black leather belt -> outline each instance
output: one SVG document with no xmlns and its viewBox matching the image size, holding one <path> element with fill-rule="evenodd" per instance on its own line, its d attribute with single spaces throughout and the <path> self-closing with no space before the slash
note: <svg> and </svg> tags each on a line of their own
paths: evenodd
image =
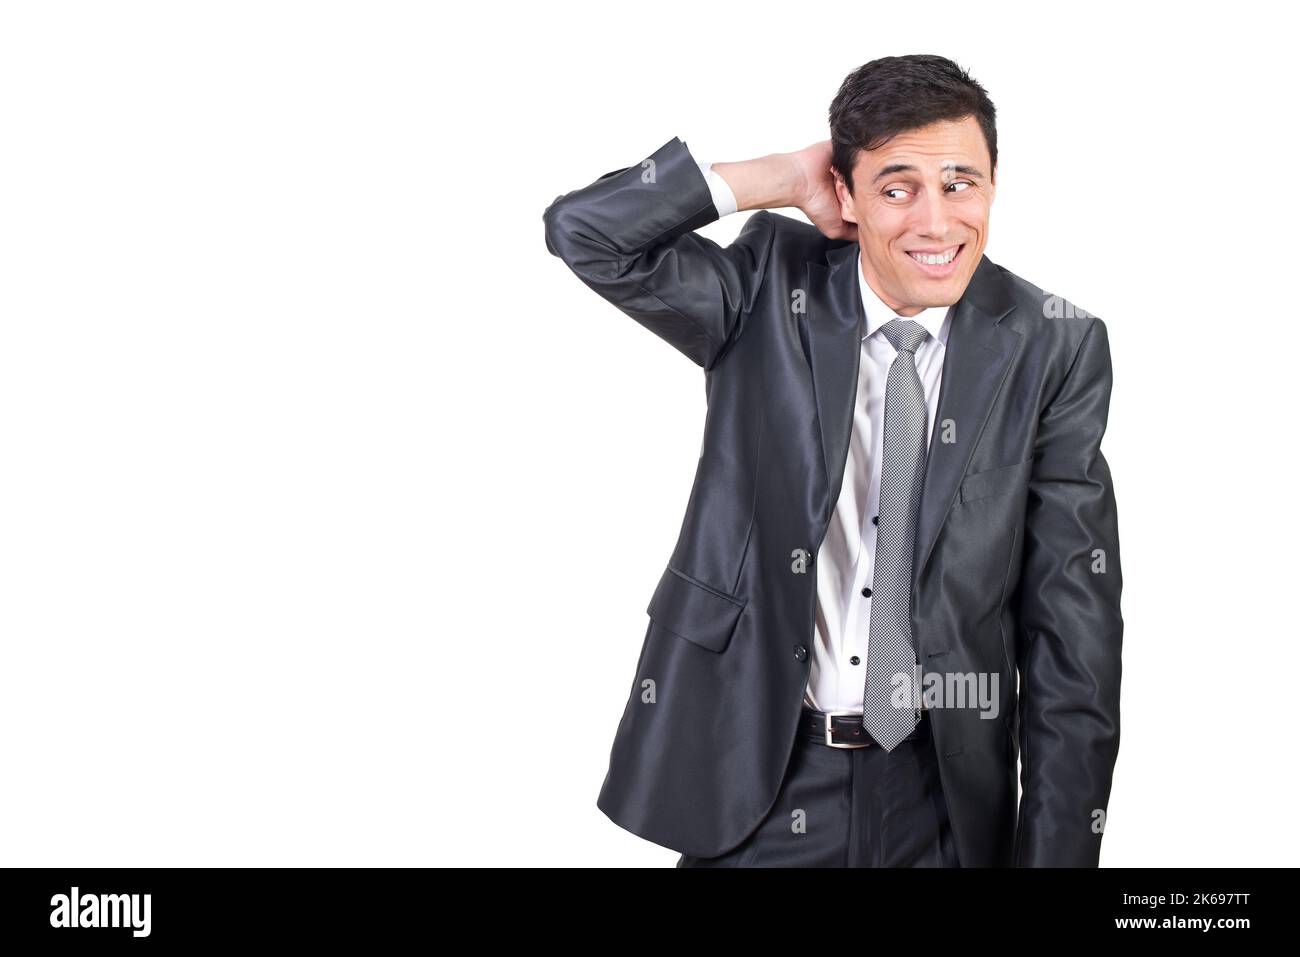
<svg viewBox="0 0 1300 957">
<path fill-rule="evenodd" d="M 862 711 L 841 711 L 823 712 L 803 707 L 799 724 L 799 736 L 834 748 L 858 748 L 878 746 L 862 724 Z M 923 740 L 930 734 L 928 709 L 921 709 L 922 718 L 913 731 L 903 740 Z"/>
</svg>

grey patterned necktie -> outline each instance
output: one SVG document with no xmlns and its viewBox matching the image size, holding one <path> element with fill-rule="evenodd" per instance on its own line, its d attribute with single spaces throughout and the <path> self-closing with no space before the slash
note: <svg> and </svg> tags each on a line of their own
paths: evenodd
<svg viewBox="0 0 1300 957">
<path fill-rule="evenodd" d="M 892 319 L 881 330 L 898 351 L 889 369 L 886 381 L 880 497 L 870 613 L 867 678 L 864 693 L 863 726 L 880 746 L 889 752 L 912 731 L 920 718 L 908 694 L 908 706 L 900 709 L 893 702 L 896 675 L 907 677 L 906 690 L 913 691 L 917 660 L 911 634 L 910 593 L 916 512 L 924 470 L 927 410 L 924 392 L 915 364 L 915 351 L 929 334 L 922 325 L 909 319 Z"/>
</svg>

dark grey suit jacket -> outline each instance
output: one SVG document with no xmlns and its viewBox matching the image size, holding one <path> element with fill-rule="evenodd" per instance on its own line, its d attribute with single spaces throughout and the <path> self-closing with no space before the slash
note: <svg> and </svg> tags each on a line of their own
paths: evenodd
<svg viewBox="0 0 1300 957">
<path fill-rule="evenodd" d="M 696 856 L 716 856 L 741 843 L 774 804 L 792 749 L 811 661 L 818 553 L 842 485 L 852 425 L 864 319 L 855 266 L 856 241 L 829 240 L 808 224 L 763 210 L 752 215 L 733 244 L 723 248 L 692 231 L 718 218 L 705 180 L 682 140 L 674 138 L 642 162 L 557 198 L 544 213 L 546 246 L 594 291 L 703 367 L 708 405 L 703 446 L 680 535 L 647 608 L 650 620 L 597 805 L 617 824 L 653 842 Z M 1105 324 L 983 258 L 953 313 L 918 522 L 913 581 L 913 634 L 925 672 L 999 675 L 999 717 L 990 721 L 974 708 L 938 708 L 930 717 L 943 785 L 962 866 L 1096 866 L 1118 745 L 1122 629 L 1116 507 L 1108 465 L 1100 450 L 1113 380 Z M 796 557 L 800 548 L 814 558 L 805 571 Z M 1017 808 L 1017 756 L 1023 792 Z"/>
</svg>

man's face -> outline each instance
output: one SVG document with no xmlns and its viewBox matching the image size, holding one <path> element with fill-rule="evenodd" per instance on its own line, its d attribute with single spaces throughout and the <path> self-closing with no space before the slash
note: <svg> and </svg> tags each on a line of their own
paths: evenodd
<svg viewBox="0 0 1300 957">
<path fill-rule="evenodd" d="M 951 305 L 961 299 L 987 243 L 989 211 L 994 197 L 994 176 L 987 145 L 974 116 L 957 121 L 944 121 L 900 134 L 876 149 L 859 151 L 853 170 L 854 191 L 851 195 L 841 177 L 835 176 L 842 218 L 857 225 L 864 277 L 883 302 L 901 316 L 915 315 L 926 307 Z"/>
</svg>

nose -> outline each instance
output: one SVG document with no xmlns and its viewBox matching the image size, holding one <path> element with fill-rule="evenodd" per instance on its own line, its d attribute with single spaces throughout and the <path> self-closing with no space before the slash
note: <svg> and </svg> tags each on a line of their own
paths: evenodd
<svg viewBox="0 0 1300 957">
<path fill-rule="evenodd" d="M 921 202 L 914 207 L 916 216 L 914 228 L 919 235 L 938 242 L 947 240 L 950 228 L 950 218 L 942 189 L 936 190 L 930 189 L 924 191 Z"/>
</svg>

